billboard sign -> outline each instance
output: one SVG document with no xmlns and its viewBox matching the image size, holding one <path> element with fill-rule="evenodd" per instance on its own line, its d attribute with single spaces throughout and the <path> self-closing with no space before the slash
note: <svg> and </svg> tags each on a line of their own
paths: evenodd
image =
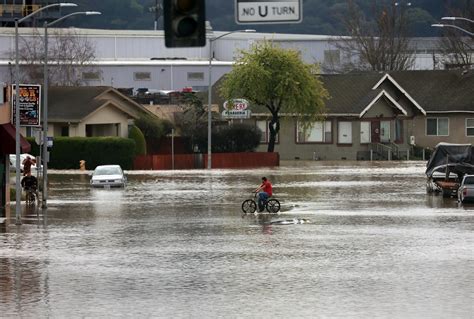
<svg viewBox="0 0 474 319">
<path fill-rule="evenodd" d="M 249 104 L 247 100 L 243 99 L 232 99 L 234 100 L 224 102 L 223 107 L 226 110 L 245 110 L 247 109 Z"/>
<path fill-rule="evenodd" d="M 31 84 L 19 84 L 19 100 L 20 122 L 20 126 L 40 126 L 40 115 L 41 93 L 41 85 Z M 15 125 L 16 107 L 16 94 L 15 85 L 12 85 L 12 112 L 11 121 L 13 125 Z"/>
<path fill-rule="evenodd" d="M 268 24 L 287 23 L 300 23 L 302 20 L 302 0 L 285 0 L 287 1 L 273 0 L 260 1 L 252 0 L 235 0 L 235 19 L 237 24 L 260 24 L 264 23 Z"/>
<path fill-rule="evenodd" d="M 250 118 L 251 112 L 250 110 L 224 110 L 222 113 L 222 118 L 227 119 L 246 119 Z"/>
</svg>

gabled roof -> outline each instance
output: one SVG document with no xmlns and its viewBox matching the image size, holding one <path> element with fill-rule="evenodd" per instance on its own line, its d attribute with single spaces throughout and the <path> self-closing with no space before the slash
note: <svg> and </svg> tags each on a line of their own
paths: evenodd
<svg viewBox="0 0 474 319">
<path fill-rule="evenodd" d="M 402 106 L 396 98 L 386 90 L 382 84 L 388 82 L 407 98 L 413 108 L 424 115 L 428 113 L 437 113 L 474 112 L 474 70 L 463 72 L 459 70 L 440 70 L 436 71 L 404 71 L 384 73 L 370 72 L 342 74 L 321 75 L 320 78 L 330 95 L 330 99 L 326 101 L 327 116 L 348 116 L 361 117 L 379 98 L 386 98 L 392 106 L 400 110 L 402 114 L 407 114 L 406 104 Z M 268 110 L 263 106 L 257 106 L 251 105 L 252 114 L 258 115 L 269 114 Z M 214 101 L 218 101 L 217 96 L 214 95 Z"/>
<path fill-rule="evenodd" d="M 89 115 L 93 113 L 97 110 L 108 105 L 112 105 L 132 118 L 137 118 L 138 112 L 148 112 L 139 104 L 135 102 L 111 87 L 100 86 L 96 87 L 85 87 L 50 87 L 48 91 L 48 119 L 53 122 L 57 121 L 74 122 L 79 122 Z M 123 102 L 123 104 L 104 97 L 106 93 L 116 94 Z"/>
<path fill-rule="evenodd" d="M 401 86 L 405 89 L 410 96 L 428 113 L 445 112 L 470 112 L 474 113 L 474 70 L 465 71 L 457 70 L 439 70 L 427 71 L 422 71 L 390 72 L 391 77 Z"/>
<path fill-rule="evenodd" d="M 389 100 L 393 106 L 399 110 L 402 114 L 406 115 L 408 114 L 406 110 L 388 93 L 384 90 L 381 90 L 379 93 L 359 115 L 359 118 L 362 118 L 375 103 L 382 98 L 385 98 Z"/>
<path fill-rule="evenodd" d="M 426 115 L 426 111 L 418 104 L 416 100 L 412 98 L 410 94 L 408 94 L 406 90 L 395 81 L 390 75 L 391 74 L 386 73 L 377 83 L 372 89 L 375 90 L 379 88 L 381 84 L 387 80 L 388 79 L 392 84 L 396 86 L 396 88 L 406 96 L 411 103 L 416 106 L 417 109 L 421 111 L 422 114 Z"/>
</svg>

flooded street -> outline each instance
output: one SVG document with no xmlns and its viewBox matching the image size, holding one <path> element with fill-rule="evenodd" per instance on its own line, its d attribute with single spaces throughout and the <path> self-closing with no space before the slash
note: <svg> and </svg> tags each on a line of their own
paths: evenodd
<svg viewBox="0 0 474 319">
<path fill-rule="evenodd" d="M 88 175 L 73 171 L 50 171 L 49 209 L 24 211 L 23 225 L 0 224 L 0 318 L 98 318 L 111 317 L 134 318 L 473 318 L 474 274 L 474 205 L 458 205 L 456 200 L 425 194 L 425 162 L 283 162 L 280 168 L 243 170 L 127 171 L 128 184 L 125 189 L 90 189 Z M 261 176 L 266 176 L 273 182 L 275 195 L 283 205 L 279 215 L 242 215 L 240 205 L 259 184 Z M 273 225 L 270 221 L 301 219 L 310 219 L 310 224 Z"/>
</svg>

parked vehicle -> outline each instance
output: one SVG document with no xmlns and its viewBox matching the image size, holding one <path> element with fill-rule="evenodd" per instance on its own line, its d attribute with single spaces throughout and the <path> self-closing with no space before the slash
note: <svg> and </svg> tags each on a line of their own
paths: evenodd
<svg viewBox="0 0 474 319">
<path fill-rule="evenodd" d="M 473 201 L 474 203 L 474 175 L 466 175 L 462 180 L 462 181 L 458 190 L 458 200 L 463 203 L 467 201 Z"/>
<path fill-rule="evenodd" d="M 119 165 L 101 165 L 96 167 L 93 173 L 89 184 L 93 187 L 99 187 L 106 188 L 117 187 L 124 188 L 127 180 L 122 169 Z"/>
<path fill-rule="evenodd" d="M 444 197 L 456 197 L 459 189 L 462 178 L 465 175 L 470 175 L 474 174 L 474 148 L 469 144 L 461 144 L 439 143 L 436 147 L 430 159 L 427 164 L 426 174 L 427 176 L 427 192 L 442 192 Z"/>
<path fill-rule="evenodd" d="M 16 169 L 16 156 L 15 154 L 11 154 L 9 155 L 10 165 L 10 171 L 13 171 L 13 173 Z M 22 153 L 24 154 L 20 154 L 20 171 L 23 172 L 23 162 L 26 158 L 28 156 L 31 158 L 35 159 L 36 157 L 32 155 L 27 153 Z M 33 175 L 36 175 L 36 172 L 39 167 L 40 171 L 42 169 L 42 165 L 41 164 L 38 168 L 36 163 L 31 166 L 31 171 Z"/>
</svg>

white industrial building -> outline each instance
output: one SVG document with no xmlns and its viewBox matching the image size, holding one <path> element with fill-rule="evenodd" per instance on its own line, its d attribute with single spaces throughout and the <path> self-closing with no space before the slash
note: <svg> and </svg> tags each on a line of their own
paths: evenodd
<svg viewBox="0 0 474 319">
<path fill-rule="evenodd" d="M 86 37 L 95 49 L 96 55 L 95 68 L 93 72 L 86 70 L 82 74 L 85 85 L 104 85 L 119 88 L 147 88 L 151 90 L 179 90 L 185 87 L 192 87 L 196 90 L 207 90 L 209 82 L 209 39 L 205 47 L 187 48 L 166 48 L 164 42 L 164 31 L 106 30 L 68 28 L 79 37 Z M 300 51 L 305 62 L 312 63 L 320 63 L 323 69 L 344 63 L 347 58 L 342 55 L 335 44 L 342 39 L 336 36 L 288 34 L 253 33 L 235 32 L 212 42 L 212 79 L 213 83 L 230 70 L 233 62 L 239 51 L 249 49 L 255 42 L 270 39 L 284 48 L 292 48 Z M 0 28 L 0 82 L 12 83 L 13 78 L 15 38 L 14 28 Z M 413 41 L 416 54 L 414 69 L 434 69 L 436 61 L 434 57 L 437 50 L 438 38 L 418 38 Z M 19 36 L 21 42 L 43 33 L 42 29 L 19 28 Z M 227 32 L 209 30 L 207 38 L 216 38 Z M 57 29 L 51 28 L 48 32 L 48 42 L 53 43 Z M 64 34 L 64 29 L 60 31 Z"/>
</svg>

